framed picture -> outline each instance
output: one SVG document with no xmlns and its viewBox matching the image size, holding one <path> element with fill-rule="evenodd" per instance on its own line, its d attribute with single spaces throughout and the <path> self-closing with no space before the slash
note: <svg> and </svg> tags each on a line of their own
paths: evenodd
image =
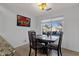
<svg viewBox="0 0 79 59">
<path fill-rule="evenodd" d="M 27 17 L 19 15 L 17 15 L 17 26 L 29 27 L 30 27 L 30 25 L 31 19 Z"/>
</svg>

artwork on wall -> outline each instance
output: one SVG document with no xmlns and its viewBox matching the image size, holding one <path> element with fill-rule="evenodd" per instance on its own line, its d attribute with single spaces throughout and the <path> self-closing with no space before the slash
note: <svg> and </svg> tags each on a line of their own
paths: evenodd
<svg viewBox="0 0 79 59">
<path fill-rule="evenodd" d="M 27 17 L 19 15 L 17 15 L 17 26 L 29 27 L 30 27 L 30 25 L 31 19 Z"/>
</svg>

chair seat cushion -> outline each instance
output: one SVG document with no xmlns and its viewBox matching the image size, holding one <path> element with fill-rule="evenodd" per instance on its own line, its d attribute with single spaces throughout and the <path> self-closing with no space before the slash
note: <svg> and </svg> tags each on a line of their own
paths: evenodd
<svg viewBox="0 0 79 59">
<path fill-rule="evenodd" d="M 52 49 L 57 50 L 58 46 L 58 45 L 51 43 L 50 42 L 47 46 L 48 49 Z"/>
<path fill-rule="evenodd" d="M 43 44 L 39 43 L 37 43 L 37 47 L 35 46 L 30 46 L 34 49 L 37 49 L 35 48 L 40 49 L 41 49 L 45 46 Z"/>
</svg>

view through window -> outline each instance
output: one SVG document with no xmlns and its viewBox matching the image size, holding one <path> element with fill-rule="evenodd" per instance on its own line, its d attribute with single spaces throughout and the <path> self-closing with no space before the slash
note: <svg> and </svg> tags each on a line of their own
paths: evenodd
<svg viewBox="0 0 79 59">
<path fill-rule="evenodd" d="M 55 36 L 59 35 L 60 32 L 63 31 L 63 17 L 61 17 L 52 19 L 44 20 L 41 22 L 42 27 L 41 25 L 42 29 L 42 34 L 45 35 L 49 36 L 50 35 L 55 35 Z"/>
</svg>

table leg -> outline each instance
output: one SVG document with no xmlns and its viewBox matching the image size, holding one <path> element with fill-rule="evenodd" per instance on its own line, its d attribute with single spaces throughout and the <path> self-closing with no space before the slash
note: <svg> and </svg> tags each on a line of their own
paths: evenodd
<svg viewBox="0 0 79 59">
<path fill-rule="evenodd" d="M 47 47 L 48 43 L 45 43 L 45 52 L 48 57 L 48 48 Z"/>
</svg>

